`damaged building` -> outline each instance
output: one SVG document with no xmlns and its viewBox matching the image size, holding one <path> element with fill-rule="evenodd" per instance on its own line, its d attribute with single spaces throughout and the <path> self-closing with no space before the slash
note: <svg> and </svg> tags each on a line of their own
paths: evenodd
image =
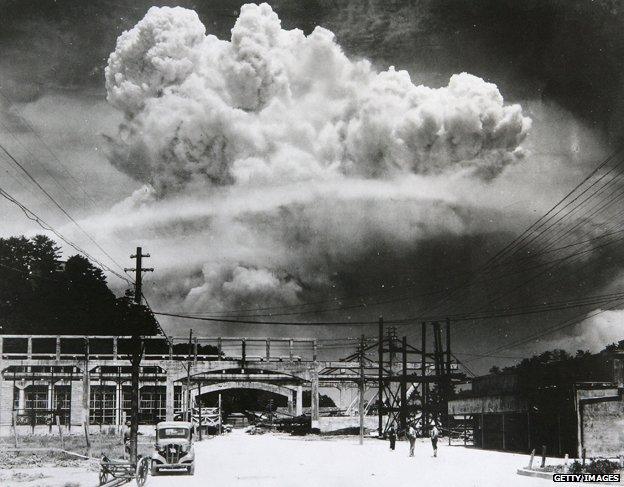
<svg viewBox="0 0 624 487">
<path fill-rule="evenodd" d="M 461 392 L 448 404 L 448 413 L 458 419 L 467 420 L 473 425 L 474 445 L 479 448 L 527 453 L 534 449 L 540 453 L 544 445 L 548 455 L 561 457 L 566 455 L 579 458 L 616 457 L 624 453 L 624 391 L 623 364 L 624 354 L 615 352 L 598 354 L 524 369 L 517 369 L 475 378 L 470 390 Z"/>
</svg>

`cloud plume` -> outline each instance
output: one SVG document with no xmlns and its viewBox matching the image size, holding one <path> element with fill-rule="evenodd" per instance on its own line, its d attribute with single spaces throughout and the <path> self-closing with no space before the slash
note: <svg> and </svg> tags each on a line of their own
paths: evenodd
<svg viewBox="0 0 624 487">
<path fill-rule="evenodd" d="M 336 285 L 336 272 L 345 268 L 359 269 L 370 255 L 390 248 L 399 256 L 412 252 L 419 241 L 439 235 L 469 233 L 481 224 L 479 216 L 466 216 L 462 194 L 474 204 L 474 193 L 499 177 L 506 167 L 523 162 L 522 144 L 532 124 L 519 105 L 506 105 L 496 85 L 466 73 L 451 76 L 447 86 L 436 89 L 413 84 L 408 73 L 392 68 L 378 73 L 368 61 L 348 59 L 329 30 L 318 27 L 307 36 L 300 30 L 284 30 L 270 5 L 243 5 L 228 42 L 207 34 L 195 12 L 181 8 L 151 8 L 136 26 L 120 36 L 106 68 L 107 100 L 124 114 L 124 119 L 110 145 L 110 160 L 116 167 L 146 185 L 144 189 L 111 210 L 112 230 L 131 237 L 133 232 L 152 233 L 161 241 L 187 249 L 185 287 L 185 305 L 192 310 L 298 303 Z M 187 277 L 202 268 L 203 283 Z"/>
</svg>

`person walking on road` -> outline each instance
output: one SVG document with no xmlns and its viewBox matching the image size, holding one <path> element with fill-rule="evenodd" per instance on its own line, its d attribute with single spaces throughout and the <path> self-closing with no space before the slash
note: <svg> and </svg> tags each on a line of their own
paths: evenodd
<svg viewBox="0 0 624 487">
<path fill-rule="evenodd" d="M 433 456 L 437 458 L 437 445 L 439 434 L 439 432 L 436 426 L 434 425 L 431 431 L 430 438 L 431 436 L 431 441 L 433 449 Z"/>
<path fill-rule="evenodd" d="M 410 447 L 409 452 L 409 456 L 412 457 L 414 456 L 414 452 L 416 437 L 416 431 L 412 422 L 410 424 L 407 431 L 407 439 L 408 437 Z"/>
<path fill-rule="evenodd" d="M 394 427 L 395 426 L 391 426 L 388 433 L 388 436 L 390 444 L 390 449 L 394 451 L 395 450 L 396 436 L 396 431 Z"/>
</svg>

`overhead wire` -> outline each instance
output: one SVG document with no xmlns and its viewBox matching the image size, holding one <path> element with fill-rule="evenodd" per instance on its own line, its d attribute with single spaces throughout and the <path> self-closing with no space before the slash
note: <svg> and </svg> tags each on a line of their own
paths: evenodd
<svg viewBox="0 0 624 487">
<path fill-rule="evenodd" d="M 593 176 L 597 174 L 599 169 L 603 168 L 607 163 L 612 161 L 616 155 L 622 149 L 619 149 L 612 154 L 586 177 L 571 191 L 562 199 L 553 206 L 546 214 L 541 217 L 499 252 L 480 267 L 476 274 L 472 276 L 466 281 L 453 289 L 446 298 L 436 303 L 433 307 L 429 306 L 422 311 L 424 313 L 437 309 L 443 306 L 448 307 L 450 298 L 460 290 L 467 290 L 476 283 L 485 283 L 493 281 L 492 277 L 488 277 L 488 272 L 495 261 L 500 259 L 505 252 L 509 253 L 510 249 L 517 248 L 517 244 L 523 240 L 526 240 L 526 236 L 530 234 L 532 228 L 539 228 L 560 214 L 563 209 L 569 207 L 571 202 L 564 203 L 565 199 L 574 194 L 574 191 L 579 188 Z M 624 161 L 622 158 L 616 165 L 606 172 L 611 173 L 613 169 L 619 167 Z M 508 261 L 503 264 L 506 266 L 513 265 L 513 261 Z M 596 185 L 596 180 L 589 185 L 590 188 Z M 597 179 L 600 181 L 606 176 L 604 174 Z M 585 194 L 589 188 L 584 188 L 582 194 Z M 577 195 L 572 201 L 578 200 L 580 195 Z M 599 193 L 601 189 L 597 189 L 593 194 Z M 559 210 L 555 211 L 555 209 L 563 204 Z M 477 276 L 481 279 L 476 280 Z"/>
<path fill-rule="evenodd" d="M 0 150 L 6 154 L 26 175 L 54 204 L 77 228 L 79 228 L 84 235 L 107 257 L 118 267 L 123 271 L 124 267 L 119 264 L 81 225 L 76 221 L 54 197 L 47 191 L 13 155 L 8 151 L 4 145 L 0 144 Z"/>
<path fill-rule="evenodd" d="M 376 296 L 395 292 L 400 286 L 392 287 L 384 291 L 357 296 L 351 296 L 342 298 L 290 305 L 252 308 L 211 312 L 209 310 L 201 313 L 201 315 L 239 317 L 244 316 L 254 316 L 249 314 L 253 312 L 275 310 L 304 310 L 300 312 L 294 311 L 290 313 L 271 313 L 257 316 L 279 316 L 306 314 L 318 314 L 333 311 L 340 311 L 349 309 L 364 308 L 438 294 L 452 294 L 454 290 L 464 288 L 467 283 L 461 285 L 451 290 L 447 288 L 424 294 L 410 295 L 410 294 L 375 302 L 363 302 L 336 306 L 331 308 L 303 309 L 312 306 L 340 301 L 349 301 L 368 296 Z M 513 249 L 516 254 L 521 246 L 530 236 L 530 232 L 541 228 L 553 219 L 558 217 L 565 210 L 620 166 L 624 160 L 620 160 L 604 174 L 591 183 L 570 201 L 565 203 L 566 199 L 572 195 L 602 169 L 615 159 L 622 149 L 619 148 L 603 161 L 565 196 L 544 215 L 537 220 L 478 269 L 477 274 L 489 269 L 493 263 L 500 260 L 501 256 Z M 539 234 L 542 235 L 555 224 L 559 223 L 565 218 L 571 217 L 569 211 Z M 596 194 L 613 181 L 609 181 L 595 191 L 591 196 Z M 573 210 L 577 209 L 590 198 L 584 198 Z M 417 283 L 407 286 L 401 286 L 405 288 L 417 286 Z M 510 262 L 505 262 L 504 266 L 509 266 Z M 496 267 L 502 266 L 499 261 Z M 564 245 L 564 249 L 570 247 Z M 474 281 L 468 283 L 474 285 Z M 473 275 L 471 281 L 475 280 Z"/>
<path fill-rule="evenodd" d="M 128 278 L 108 266 L 68 239 L 52 226 L 36 214 L 36 213 L 7 192 L 7 191 L 0 187 L 0 196 L 1 196 L 18 207 L 24 214 L 27 218 L 36 223 L 45 230 L 51 232 L 60 239 L 75 250 L 86 257 L 103 270 L 109 272 L 130 284 L 133 284 Z"/>
<path fill-rule="evenodd" d="M 561 321 L 539 332 L 526 337 L 524 337 L 495 348 L 482 354 L 478 357 L 468 362 L 473 362 L 484 358 L 493 357 L 496 353 L 513 348 L 517 348 L 533 340 L 541 338 L 552 333 L 577 324 L 611 310 L 615 309 L 624 305 L 624 300 L 620 300 L 608 308 L 595 310 L 589 314 L 583 313 L 573 318 Z"/>
<path fill-rule="evenodd" d="M 11 114 L 17 118 L 23 126 L 25 126 L 29 131 L 47 151 L 54 160 L 55 164 L 62 168 L 64 173 L 72 180 L 81 191 L 83 195 L 90 203 L 92 207 L 96 207 L 96 202 L 83 187 L 83 184 L 79 181 L 75 177 L 34 127 L 17 107 L 15 104 L 4 92 L 0 87 L 0 97 L 4 98 L 11 110 Z M 76 201 L 72 194 L 60 183 L 42 162 L 20 142 L 14 132 L 8 127 L 0 122 L 0 123 L 16 142 L 22 146 L 26 152 L 30 155 L 31 159 L 37 161 L 54 181 L 56 185 L 64 190 L 66 194 Z"/>
</svg>

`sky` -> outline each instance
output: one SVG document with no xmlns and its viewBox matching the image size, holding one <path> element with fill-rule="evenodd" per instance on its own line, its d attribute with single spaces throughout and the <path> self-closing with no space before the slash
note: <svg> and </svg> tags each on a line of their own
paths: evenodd
<svg viewBox="0 0 624 487">
<path fill-rule="evenodd" d="M 506 266 L 482 277 L 481 266 L 572 189 L 621 143 L 624 12 L 619 2 L 563 1 L 279 1 L 258 8 L 231 1 L 147 2 L 4 0 L 0 25 L 0 142 L 80 225 L 79 230 L 3 152 L 0 164 L 2 187 L 72 241 L 112 268 L 132 267 L 129 255 L 139 244 L 151 254 L 145 292 L 155 310 L 270 321 L 365 321 L 410 319 L 396 330 L 418 344 L 421 317 L 457 315 L 473 310 L 518 309 L 618 292 L 622 274 L 618 246 L 601 246 L 591 241 L 583 254 L 537 276 L 550 253 L 528 264 L 523 253 L 512 256 Z M 478 372 L 554 347 L 597 350 L 621 338 L 619 307 L 603 312 L 598 304 L 536 314 L 454 322 L 453 349 Z M 191 327 L 205 335 L 346 337 L 375 333 L 375 326 L 277 326 L 225 324 L 161 318 L 167 330 L 182 335 Z M 585 217 L 563 243 L 574 244 L 612 231 L 618 206 Z M 1 203 L 2 236 L 41 232 L 14 204 Z M 543 332 L 579 315 L 587 319 L 548 334 Z M 126 283 L 109 274 L 109 284 L 121 294 Z M 534 253 L 550 243 L 538 241 L 522 250 Z M 520 346 L 503 347 L 535 335 Z"/>
</svg>

